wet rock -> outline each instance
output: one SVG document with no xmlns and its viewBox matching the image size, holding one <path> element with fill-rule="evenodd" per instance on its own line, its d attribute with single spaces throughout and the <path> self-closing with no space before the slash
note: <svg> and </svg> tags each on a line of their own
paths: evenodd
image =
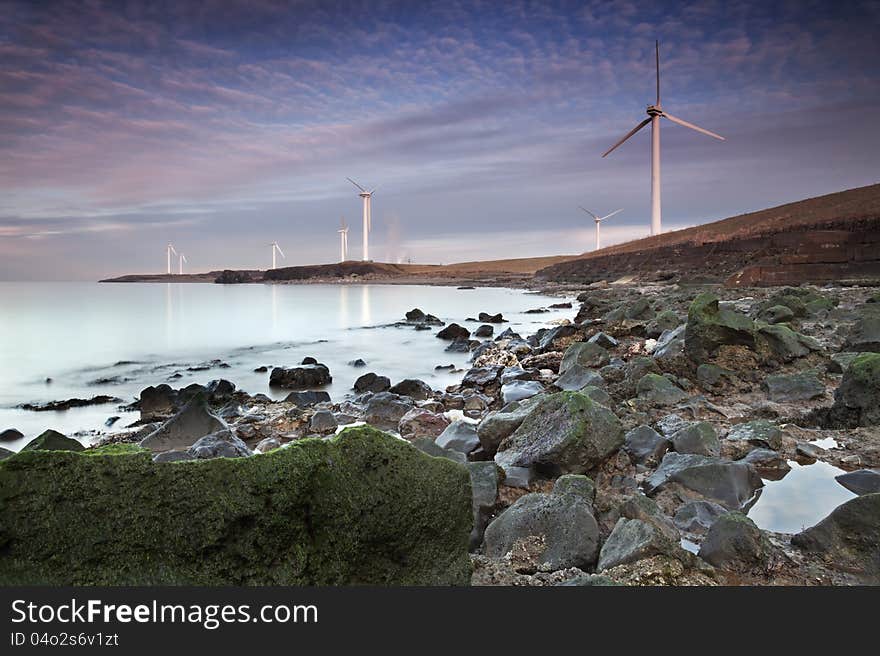
<svg viewBox="0 0 880 656">
<path fill-rule="evenodd" d="M 537 405 L 541 397 L 536 396 L 507 404 L 500 410 L 491 412 L 484 417 L 477 426 L 477 432 L 482 447 L 489 455 L 494 455 L 502 441 L 514 432 L 522 423 L 528 415 Z"/>
<path fill-rule="evenodd" d="M 166 463 L 188 461 L 198 459 L 188 451 L 176 450 L 168 451 L 158 453 L 153 456 L 152 461 L 158 463 Z"/>
<path fill-rule="evenodd" d="M 433 438 L 423 437 L 417 437 L 410 441 L 414 447 L 426 454 L 435 457 L 441 457 L 462 464 L 467 463 L 467 455 L 460 452 L 442 448 L 435 443 Z"/>
<path fill-rule="evenodd" d="M 650 373 L 645 375 L 639 380 L 636 390 L 638 397 L 655 406 L 662 406 L 673 405 L 688 398 L 688 395 L 665 377 L 658 374 Z"/>
<path fill-rule="evenodd" d="M 319 403 L 329 403 L 331 399 L 328 393 L 324 391 L 294 391 L 288 394 L 285 398 L 285 402 L 290 402 L 301 408 L 309 407 Z"/>
<path fill-rule="evenodd" d="M 575 325 L 561 325 L 545 331 L 538 331 L 538 336 L 537 347 L 542 351 L 549 351 L 556 350 L 559 345 L 568 338 L 581 334 L 581 330 Z"/>
<path fill-rule="evenodd" d="M 272 437 L 268 437 L 260 441 L 256 446 L 254 450 L 256 453 L 260 453 L 262 454 L 280 448 L 282 445 L 280 441 L 276 438 Z"/>
<path fill-rule="evenodd" d="M 783 361 L 788 361 L 808 355 L 811 351 L 818 351 L 822 348 L 815 339 L 798 333 L 783 325 L 759 326 L 758 335 L 763 342 L 767 344 L 771 352 Z"/>
<path fill-rule="evenodd" d="M 447 326 L 438 332 L 436 336 L 441 339 L 451 340 L 460 339 L 470 339 L 470 331 L 456 323 L 452 323 Z"/>
<path fill-rule="evenodd" d="M 206 391 L 212 399 L 221 400 L 229 397 L 235 392 L 236 386 L 231 382 L 225 379 L 217 379 L 209 382 L 205 387 Z"/>
<path fill-rule="evenodd" d="M 411 440 L 418 437 L 429 437 L 433 440 L 444 431 L 449 424 L 449 420 L 441 414 L 438 414 L 425 409 L 416 407 L 409 410 L 400 420 L 398 426 L 398 431 L 403 438 Z"/>
<path fill-rule="evenodd" d="M 196 396 L 188 402 L 185 406 L 158 429 L 141 440 L 140 446 L 155 452 L 185 449 L 193 445 L 202 437 L 228 428 L 225 422 L 209 411 L 204 396 Z"/>
<path fill-rule="evenodd" d="M 825 453 L 825 449 L 816 445 L 806 442 L 801 442 L 796 445 L 795 452 L 797 457 L 810 461 L 815 461 L 822 457 Z"/>
<path fill-rule="evenodd" d="M 760 419 L 732 426 L 724 439 L 729 442 L 745 442 L 756 447 L 760 447 L 777 451 L 783 447 L 783 432 L 776 426 L 767 420 Z"/>
<path fill-rule="evenodd" d="M 499 379 L 504 367 L 500 365 L 489 365 L 470 368 L 463 378 L 461 385 L 465 387 L 483 387 L 495 383 Z"/>
<path fill-rule="evenodd" d="M 410 397 L 402 397 L 389 392 L 380 392 L 373 395 L 369 400 L 364 410 L 364 421 L 372 426 L 388 430 L 395 430 L 407 412 L 414 407 L 414 403 Z"/>
<path fill-rule="evenodd" d="M 307 364 L 289 368 L 281 367 L 272 368 L 269 381 L 270 386 L 291 389 L 298 389 L 323 386 L 333 382 L 327 365 L 319 364 Z"/>
<path fill-rule="evenodd" d="M 769 324 L 787 323 L 794 319 L 795 316 L 791 309 L 783 305 L 774 305 L 759 313 L 759 318 Z"/>
<path fill-rule="evenodd" d="M 268 372 L 268 367 L 264 365 L 260 366 L 259 366 L 254 369 L 253 370 L 254 373 L 264 373 Z"/>
<path fill-rule="evenodd" d="M 698 363 L 705 362 L 715 354 L 721 346 L 740 345 L 750 348 L 755 348 L 755 329 L 754 322 L 746 316 L 733 310 L 720 307 L 718 297 L 710 293 L 701 293 L 692 303 L 689 308 L 685 334 L 685 352 L 690 359 Z"/>
<path fill-rule="evenodd" d="M 502 442 L 495 457 L 496 462 L 502 466 L 530 467 L 547 474 L 584 473 L 599 465 L 622 445 L 624 437 L 619 419 L 607 408 L 576 392 L 562 392 L 541 397 L 537 405 L 514 432 Z"/>
<path fill-rule="evenodd" d="M 456 451 L 467 454 L 476 449 L 480 444 L 476 429 L 476 425 L 470 422 L 462 421 L 454 421 L 435 439 L 435 443 L 442 448 Z"/>
<path fill-rule="evenodd" d="M 73 408 L 121 402 L 121 399 L 105 395 L 97 395 L 87 399 L 74 398 L 52 401 L 44 403 L 25 403 L 18 406 L 20 408 L 25 410 L 38 412 L 51 411 L 61 411 Z"/>
<path fill-rule="evenodd" d="M 478 316 L 478 321 L 485 323 L 500 323 L 504 322 L 503 315 L 499 313 L 492 315 L 484 312 L 480 312 Z"/>
<path fill-rule="evenodd" d="M 676 329 L 681 323 L 679 318 L 673 311 L 667 310 L 660 313 L 646 325 L 645 336 L 649 338 L 659 338 L 664 332 Z"/>
<path fill-rule="evenodd" d="M 196 459 L 229 458 L 246 457 L 252 455 L 250 449 L 228 428 L 205 436 L 196 441 L 187 452 Z"/>
<path fill-rule="evenodd" d="M 718 458 L 693 454 L 683 454 L 668 452 L 664 457 L 658 469 L 644 481 L 643 487 L 650 496 L 672 481 L 708 499 L 713 500 L 731 510 L 741 510 L 746 508 L 753 502 L 756 492 L 763 487 L 763 482 L 754 467 L 747 463 L 729 461 Z"/>
<path fill-rule="evenodd" d="M 880 352 L 880 315 L 874 314 L 869 314 L 856 321 L 846 342 L 846 349 L 859 352 Z"/>
<path fill-rule="evenodd" d="M 604 378 L 597 372 L 575 364 L 566 370 L 562 375 L 558 377 L 554 383 L 555 386 L 564 391 L 576 391 L 588 386 L 600 387 L 604 385 Z"/>
<path fill-rule="evenodd" d="M 778 480 L 791 470 L 791 468 L 786 458 L 776 451 L 763 448 L 755 448 L 738 461 L 753 465 L 764 479 Z"/>
<path fill-rule="evenodd" d="M 14 441 L 20 439 L 24 437 L 23 433 L 14 428 L 10 428 L 0 432 L 0 442 L 5 442 Z"/>
<path fill-rule="evenodd" d="M 358 358 L 356 359 L 348 362 L 348 365 L 357 368 L 366 367 L 366 363 L 363 359 L 359 358 Z"/>
<path fill-rule="evenodd" d="M 618 510 L 621 517 L 632 520 L 641 520 L 651 525 L 667 538 L 677 544 L 680 539 L 680 535 L 671 518 L 664 514 L 656 502 L 652 499 L 642 494 L 637 493 L 627 498 L 619 505 Z"/>
<path fill-rule="evenodd" d="M 3 447 L 0 447 L 0 461 L 4 460 L 9 457 L 10 457 L 16 453 L 12 451 Z"/>
<path fill-rule="evenodd" d="M 161 384 L 155 387 L 149 386 L 140 391 L 138 407 L 142 415 L 163 415 L 172 413 L 175 408 L 177 400 L 177 394 L 168 384 Z"/>
<path fill-rule="evenodd" d="M 720 455 L 721 446 L 714 426 L 708 422 L 703 421 L 690 424 L 672 435 L 671 440 L 673 448 L 676 452 L 712 456 Z"/>
<path fill-rule="evenodd" d="M 415 308 L 405 313 L 405 317 L 407 321 L 412 322 L 422 322 L 425 320 L 426 316 L 424 312 L 418 308 Z"/>
<path fill-rule="evenodd" d="M 484 539 L 486 555 L 491 558 L 502 558 L 518 543 L 532 536 L 542 537 L 544 547 L 537 559 L 538 568 L 545 571 L 553 571 L 573 567 L 588 569 L 594 565 L 597 559 L 599 543 L 599 528 L 593 516 L 591 505 L 577 494 L 525 494 L 490 523 L 486 530 Z"/>
<path fill-rule="evenodd" d="M 846 370 L 839 386 L 835 393 L 834 411 L 848 419 L 847 423 L 852 423 L 862 426 L 867 426 L 880 424 L 880 353 L 862 353 L 854 359 Z"/>
<path fill-rule="evenodd" d="M 880 470 L 874 469 L 862 469 L 836 476 L 835 478 L 842 486 L 858 495 L 880 493 Z"/>
<path fill-rule="evenodd" d="M 484 338 L 491 337 L 494 333 L 494 326 L 487 324 L 485 324 L 480 326 L 475 330 L 474 335 L 475 337 Z"/>
<path fill-rule="evenodd" d="M 388 392 L 402 396 L 407 396 L 417 400 L 425 400 L 433 396 L 433 392 L 430 386 L 418 379 L 406 379 L 391 387 Z"/>
<path fill-rule="evenodd" d="M 577 365 L 586 369 L 597 368 L 607 365 L 610 361 L 610 356 L 606 349 L 596 343 L 586 342 L 575 342 L 568 347 L 565 352 L 560 366 L 559 373 L 563 374 L 573 366 Z"/>
<path fill-rule="evenodd" d="M 528 398 L 544 392 L 544 388 L 541 383 L 534 381 L 529 381 L 515 380 L 505 384 L 501 388 L 502 398 L 505 405 L 510 403 Z"/>
<path fill-rule="evenodd" d="M 830 373 L 842 374 L 859 354 L 856 352 L 840 352 L 831 355 L 831 361 L 828 363 L 827 370 Z"/>
<path fill-rule="evenodd" d="M 753 521 L 740 512 L 730 512 L 719 517 L 711 526 L 699 550 L 698 556 L 716 567 L 728 570 L 743 572 L 766 566 L 773 549 L 768 539 Z"/>
<path fill-rule="evenodd" d="M 687 325 L 683 324 L 673 329 L 664 331 L 660 336 L 652 352 L 652 357 L 657 360 L 671 360 L 684 355 L 686 326 Z"/>
<path fill-rule="evenodd" d="M 762 385 L 767 392 L 770 400 L 779 403 L 787 403 L 805 401 L 823 397 L 825 393 L 825 385 L 812 373 L 797 373 L 795 374 L 773 374 L 766 377 Z"/>
<path fill-rule="evenodd" d="M 338 423 L 333 413 L 327 410 L 318 410 L 312 417 L 309 425 L 310 431 L 320 434 L 326 434 L 335 432 L 338 426 Z"/>
<path fill-rule="evenodd" d="M 494 462 L 470 462 L 466 464 L 470 477 L 473 503 L 474 525 L 470 535 L 469 548 L 473 552 L 482 544 L 485 530 L 494 512 L 496 506 L 500 481 L 503 475 Z"/>
<path fill-rule="evenodd" d="M 604 390 L 593 385 L 588 385 L 580 389 L 580 392 L 584 394 L 596 402 L 610 408 L 613 401 L 612 397 Z"/>
<path fill-rule="evenodd" d="M 667 554 L 673 551 L 675 545 L 650 523 L 637 519 L 628 519 L 621 517 L 602 547 L 597 566 L 597 571 L 602 571 L 619 565 L 633 562 L 661 554 Z"/>
<path fill-rule="evenodd" d="M 68 437 L 54 430 L 50 429 L 45 431 L 22 447 L 21 451 L 43 450 L 44 451 L 81 451 L 85 449 L 79 441 Z"/>
<path fill-rule="evenodd" d="M 357 393 L 372 392 L 376 393 L 388 391 L 391 386 L 390 378 L 384 376 L 380 376 L 372 372 L 361 375 L 354 383 L 353 388 Z"/>
<path fill-rule="evenodd" d="M 610 336 L 603 332 L 598 332 L 587 340 L 588 343 L 596 345 L 605 349 L 615 348 L 619 343 L 618 340 Z"/>
<path fill-rule="evenodd" d="M 706 533 L 719 516 L 729 513 L 727 509 L 716 503 L 709 501 L 696 500 L 688 502 L 679 508 L 676 512 L 673 519 L 674 524 L 678 529 L 689 533 L 700 534 Z"/>
<path fill-rule="evenodd" d="M 624 448 L 634 462 L 641 463 L 659 462 L 669 447 L 669 441 L 647 425 L 640 425 L 625 434 Z"/>
</svg>

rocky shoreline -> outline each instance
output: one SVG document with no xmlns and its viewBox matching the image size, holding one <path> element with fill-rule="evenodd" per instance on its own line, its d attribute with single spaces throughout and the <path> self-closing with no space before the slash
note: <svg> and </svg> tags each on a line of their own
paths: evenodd
<svg viewBox="0 0 880 656">
<path fill-rule="evenodd" d="M 314 358 L 265 371 L 274 386 L 291 391 L 282 402 L 246 393 L 225 379 L 179 389 L 166 385 L 145 388 L 132 407 L 142 418 L 91 449 L 49 430 L 15 456 L 8 451 L 0 463 L 0 540 L 14 556 L 0 556 L 0 578 L 24 582 L 205 581 L 222 584 L 323 583 L 526 585 L 839 585 L 880 583 L 880 293 L 871 287 L 724 288 L 719 286 L 601 284 L 577 287 L 538 283 L 544 292 L 578 292 L 570 322 L 523 336 L 505 328 L 503 314 L 485 313 L 473 332 L 459 323 L 444 325 L 425 308 L 412 310 L 396 324 L 400 330 L 431 330 L 437 335 L 437 351 L 470 352 L 470 365 L 459 384 L 437 391 L 419 379 L 391 380 L 380 371 L 365 371 L 344 399 L 332 399 L 322 390 L 334 373 Z M 118 563 L 90 579 L 87 571 L 39 565 L 48 554 L 64 563 L 64 540 L 76 554 L 86 537 L 62 530 L 51 545 L 32 530 L 58 509 L 34 502 L 40 481 L 72 496 L 109 494 L 112 489 L 65 475 L 83 469 L 119 481 L 128 476 L 122 501 L 197 514 L 199 531 L 185 544 L 166 534 L 144 554 L 142 541 L 127 535 L 124 543 L 149 574 L 142 576 Z M 792 534 L 762 530 L 748 516 L 769 481 L 784 480 L 795 463 L 808 466 L 817 461 L 844 470 L 838 482 L 855 495 L 813 526 Z M 325 464 L 360 449 L 367 466 L 355 456 L 336 473 L 361 491 L 367 479 L 383 494 L 324 492 L 327 473 L 313 469 L 313 456 Z M 353 543 L 337 556 L 357 565 L 342 567 L 324 541 L 334 539 L 321 524 L 337 501 L 349 519 Z M 270 515 L 275 511 L 303 529 L 283 534 L 301 547 L 280 544 Z M 289 498 L 275 498 L 283 476 L 315 481 Z M 195 571 L 184 564 L 208 550 L 215 567 Z M 154 482 L 164 477 L 202 500 L 202 505 Z M 135 514 L 148 524 L 168 519 L 140 508 Z M 104 518 L 115 531 L 134 531 L 132 524 Z M 418 516 L 406 500 L 402 486 L 420 501 Z M 382 531 L 350 517 L 370 515 Z M 415 480 L 407 466 L 435 473 Z M 398 500 L 378 512 L 376 504 L 392 498 Z M 356 558 L 353 544 L 371 545 Z M 163 551 L 175 565 L 160 566 Z M 184 527 L 185 513 L 171 516 Z M 321 564 L 309 570 L 302 558 Z"/>
</svg>

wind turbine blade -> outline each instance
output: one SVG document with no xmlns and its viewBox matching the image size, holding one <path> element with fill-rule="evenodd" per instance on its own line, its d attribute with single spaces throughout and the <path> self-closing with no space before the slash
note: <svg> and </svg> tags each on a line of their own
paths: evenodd
<svg viewBox="0 0 880 656">
<path fill-rule="evenodd" d="M 172 246 L 174 245 L 169 244 L 169 247 L 172 253 L 173 252 L 176 256 L 178 253 L 174 247 Z"/>
<path fill-rule="evenodd" d="M 276 247 L 281 256 L 286 259 L 286 257 L 284 253 L 280 247 L 276 243 Z"/>
<path fill-rule="evenodd" d="M 181 258 L 183 262 L 188 262 L 188 261 L 185 255 L 181 254 Z"/>
<path fill-rule="evenodd" d="M 605 220 L 612 217 L 622 211 L 623 207 L 601 218 L 600 220 Z"/>
<path fill-rule="evenodd" d="M 650 117 L 641 122 L 608 150 L 602 155 L 603 159 L 605 157 L 621 145 L 642 128 L 647 125 L 652 121 Z"/>
<path fill-rule="evenodd" d="M 657 89 L 656 102 L 656 106 L 660 107 L 660 81 L 659 58 L 659 39 L 655 43 L 655 50 L 656 72 L 656 85 Z"/>
<path fill-rule="evenodd" d="M 720 140 L 725 140 L 725 138 L 715 133 L 675 117 L 667 113 L 663 112 L 661 115 L 673 122 Z"/>
<path fill-rule="evenodd" d="M 378 185 L 375 187 L 369 192 L 367 192 L 371 195 L 378 189 L 380 185 Z"/>
<path fill-rule="evenodd" d="M 345 178 L 363 192 L 365 192 L 366 194 L 366 190 L 360 185 L 354 181 L 350 178 Z"/>
<path fill-rule="evenodd" d="M 593 217 L 593 218 L 598 220 L 599 218 L 597 215 L 582 206 L 578 206 L 579 208 Z"/>
</svg>

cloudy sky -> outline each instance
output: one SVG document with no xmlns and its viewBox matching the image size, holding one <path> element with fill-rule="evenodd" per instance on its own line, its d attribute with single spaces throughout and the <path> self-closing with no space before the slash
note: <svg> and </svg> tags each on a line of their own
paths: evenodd
<svg viewBox="0 0 880 656">
<path fill-rule="evenodd" d="M 187 255 L 192 270 L 267 267 L 270 241 L 278 240 L 292 265 L 338 259 L 338 224 L 342 215 L 349 222 L 352 257 L 361 257 L 360 200 L 346 176 L 377 189 L 373 202 L 372 257 L 388 261 L 443 262 L 581 252 L 592 248 L 593 228 L 578 204 L 603 212 L 624 208 L 604 229 L 608 243 L 647 234 L 649 207 L 649 130 L 645 130 L 605 160 L 600 154 L 640 120 L 654 95 L 653 39 L 660 39 L 664 109 L 727 137 L 723 143 L 666 122 L 663 131 L 664 228 L 681 227 L 880 180 L 880 132 L 875 121 L 880 92 L 880 2 L 770 1 L 621 2 L 293 1 L 270 0 L 3 2 L 0 14 L 0 279 L 85 279 L 165 269 L 164 245 L 170 240 Z"/>
</svg>

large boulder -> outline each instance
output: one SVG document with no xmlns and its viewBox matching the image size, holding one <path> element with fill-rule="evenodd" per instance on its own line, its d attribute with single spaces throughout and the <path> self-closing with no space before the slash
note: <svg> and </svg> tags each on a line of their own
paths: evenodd
<svg viewBox="0 0 880 656">
<path fill-rule="evenodd" d="M 880 352 L 880 314 L 869 314 L 860 318 L 854 325 L 846 342 L 846 346 L 850 351 L 869 352 Z"/>
<path fill-rule="evenodd" d="M 433 396 L 433 392 L 430 386 L 426 383 L 417 379 L 405 379 L 388 389 L 389 392 L 403 396 L 407 396 L 416 400 L 425 400 Z"/>
<path fill-rule="evenodd" d="M 758 328 L 758 337 L 776 357 L 786 362 L 807 355 L 811 352 L 821 350 L 821 345 L 813 338 L 798 333 L 783 325 L 763 325 Z"/>
<path fill-rule="evenodd" d="M 850 364 L 845 371 L 840 384 L 835 393 L 834 409 L 840 413 L 852 416 L 853 423 L 863 426 L 880 424 L 880 353 L 860 353 Z"/>
<path fill-rule="evenodd" d="M 753 521 L 740 512 L 731 512 L 720 516 L 711 526 L 699 550 L 698 556 L 716 567 L 728 570 L 743 572 L 766 566 L 773 551 L 773 547 L 764 533 L 755 525 Z"/>
<path fill-rule="evenodd" d="M 433 440 L 446 429 L 450 422 L 448 419 L 441 414 L 435 413 L 423 408 L 414 407 L 409 410 L 400 420 L 398 424 L 398 431 L 401 436 L 410 440 L 420 437 L 429 437 Z"/>
<path fill-rule="evenodd" d="M 829 515 L 814 526 L 792 537 L 792 544 L 808 552 L 819 554 L 832 567 L 855 574 L 867 583 L 880 584 L 880 492 L 856 497 L 835 508 Z"/>
<path fill-rule="evenodd" d="M 719 517 L 727 513 L 727 509 L 714 502 L 702 500 L 695 500 L 682 505 L 675 513 L 673 520 L 675 526 L 680 530 L 691 533 L 700 534 L 706 533 Z"/>
<path fill-rule="evenodd" d="M 499 410 L 488 413 L 480 422 L 477 427 L 477 433 L 483 450 L 490 455 L 494 455 L 502 441 L 514 432 L 522 423 L 528 415 L 537 405 L 542 397 L 536 396 L 507 404 Z"/>
<path fill-rule="evenodd" d="M 80 442 L 64 435 L 54 430 L 50 429 L 45 431 L 22 447 L 21 451 L 39 450 L 54 451 L 82 451 L 84 448 Z"/>
<path fill-rule="evenodd" d="M 597 571 L 602 571 L 623 564 L 630 563 L 657 555 L 670 554 L 678 546 L 652 524 L 640 519 L 629 519 L 621 517 L 602 547 L 597 566 Z"/>
<path fill-rule="evenodd" d="M 858 495 L 880 493 L 880 470 L 876 469 L 863 469 L 845 473 L 834 477 L 843 487 Z"/>
<path fill-rule="evenodd" d="M 378 375 L 372 372 L 367 372 L 356 379 L 353 385 L 353 389 L 358 393 L 371 392 L 376 393 L 388 391 L 391 386 L 390 378 Z"/>
<path fill-rule="evenodd" d="M 364 412 L 364 421 L 372 426 L 387 430 L 396 430 L 401 420 L 414 406 L 414 402 L 408 397 L 402 397 L 389 392 L 380 392 L 372 396 L 367 403 Z"/>
<path fill-rule="evenodd" d="M 149 386 L 140 391 L 138 407 L 142 415 L 164 415 L 171 414 L 174 410 L 178 401 L 176 391 L 166 384 L 161 384 L 157 386 Z"/>
<path fill-rule="evenodd" d="M 470 331 L 456 323 L 452 323 L 443 328 L 437 333 L 436 337 L 447 340 L 466 339 L 470 339 Z"/>
<path fill-rule="evenodd" d="M 283 401 L 292 403 L 298 407 L 303 408 L 312 406 L 319 403 L 328 403 L 332 400 L 326 391 L 318 391 L 310 390 L 308 391 L 296 391 L 290 392 Z"/>
<path fill-rule="evenodd" d="M 474 523 L 470 538 L 469 547 L 471 551 L 475 550 L 482 544 L 484 532 L 494 512 L 498 497 L 499 486 L 503 475 L 494 462 L 486 461 L 482 462 L 468 462 L 467 466 L 471 483 Z"/>
<path fill-rule="evenodd" d="M 435 439 L 435 443 L 442 448 L 456 451 L 467 454 L 476 449 L 481 444 L 477 435 L 476 427 L 473 423 L 459 420 L 453 422 Z"/>
<path fill-rule="evenodd" d="M 198 459 L 246 457 L 252 455 L 251 449 L 229 429 L 225 429 L 200 438 L 187 452 L 189 456 Z"/>
<path fill-rule="evenodd" d="M 654 494 L 670 483 L 677 483 L 689 490 L 709 500 L 713 500 L 731 510 L 745 510 L 755 501 L 756 492 L 763 487 L 763 481 L 753 466 L 749 463 L 735 462 L 708 456 L 669 452 L 664 457 L 656 471 L 644 481 L 643 486 L 647 494 Z"/>
<path fill-rule="evenodd" d="M 666 377 L 655 373 L 647 373 L 637 383 L 636 391 L 639 398 L 644 400 L 654 406 L 664 406 L 673 405 L 682 401 L 688 398 L 687 393 L 680 389 Z"/>
<path fill-rule="evenodd" d="M 755 348 L 755 326 L 753 321 L 744 314 L 720 306 L 718 297 L 709 292 L 699 294 L 689 307 L 687 325 L 685 332 L 685 352 L 691 360 L 700 363 L 712 357 L 720 347 L 730 345 L 740 345 Z"/>
<path fill-rule="evenodd" d="M 179 412 L 154 431 L 141 440 L 140 446 L 155 452 L 186 449 L 191 446 L 202 437 L 228 428 L 225 422 L 210 411 L 204 397 L 200 395 L 190 400 Z"/>
<path fill-rule="evenodd" d="M 735 425 L 730 428 L 725 438 L 726 441 L 734 443 L 745 443 L 757 447 L 779 451 L 783 446 L 783 431 L 766 419 L 759 419 Z"/>
<path fill-rule="evenodd" d="M 131 445 L 118 445 L 82 452 L 24 452 L 0 462 L 0 544 L 4 544 L 0 585 L 195 585 L 202 586 L 323 585 L 467 585 L 471 576 L 467 549 L 473 518 L 470 480 L 466 468 L 443 458 L 430 458 L 404 442 L 367 427 L 349 428 L 331 440 L 306 439 L 257 457 L 154 464 L 149 453 Z"/>
<path fill-rule="evenodd" d="M 499 379 L 504 369 L 502 365 L 487 365 L 485 366 L 479 366 L 471 368 L 463 377 L 461 385 L 464 387 L 484 387 L 496 383 Z"/>
<path fill-rule="evenodd" d="M 506 405 L 510 403 L 532 397 L 544 391 L 544 387 L 540 382 L 524 380 L 514 380 L 502 385 L 501 390 L 503 403 Z"/>
<path fill-rule="evenodd" d="M 552 571 L 574 567 L 586 570 L 595 564 L 599 548 L 599 531 L 590 503 L 579 494 L 564 493 L 560 494 L 527 494 L 523 496 L 491 522 L 485 532 L 484 542 L 486 555 L 491 558 L 502 558 L 519 542 L 533 536 L 543 539 L 543 551 L 538 558 L 539 569 Z"/>
<path fill-rule="evenodd" d="M 624 448 L 634 462 L 639 463 L 659 462 L 668 449 L 669 441 L 648 425 L 640 425 L 627 432 L 625 436 Z"/>
<path fill-rule="evenodd" d="M 554 382 L 555 386 L 564 391 L 576 391 L 588 386 L 594 386 L 599 387 L 603 386 L 605 381 L 601 375 L 597 372 L 577 364 L 573 364 L 560 376 Z"/>
<path fill-rule="evenodd" d="M 771 401 L 779 403 L 786 403 L 806 401 L 823 397 L 825 393 L 825 386 L 814 373 L 805 372 L 790 374 L 772 374 L 766 377 L 763 384 Z"/>
<path fill-rule="evenodd" d="M 686 453 L 710 456 L 716 456 L 720 455 L 721 446 L 713 425 L 708 422 L 702 421 L 689 424 L 672 435 L 671 440 L 673 448 L 677 453 Z"/>
<path fill-rule="evenodd" d="M 274 367 L 271 372 L 269 382 L 270 386 L 288 389 L 301 389 L 324 386 L 332 382 L 332 377 L 327 366 L 320 363 L 306 364 L 293 367 Z"/>
<path fill-rule="evenodd" d="M 4 429 L 0 434 L 0 442 L 6 442 L 15 441 L 24 437 L 23 433 L 14 428 Z"/>
<path fill-rule="evenodd" d="M 610 363 L 610 356 L 607 350 L 596 343 L 588 342 L 575 342 L 568 347 L 565 352 L 560 366 L 559 373 L 562 374 L 574 365 L 579 365 L 585 368 L 600 368 Z"/>
<path fill-rule="evenodd" d="M 495 457 L 496 462 L 503 467 L 527 467 L 551 475 L 570 473 L 584 473 L 598 466 L 623 445 L 624 437 L 620 420 L 606 407 L 597 403 L 585 395 L 577 392 L 561 392 L 543 397 L 518 428 L 502 442 Z"/>
</svg>

